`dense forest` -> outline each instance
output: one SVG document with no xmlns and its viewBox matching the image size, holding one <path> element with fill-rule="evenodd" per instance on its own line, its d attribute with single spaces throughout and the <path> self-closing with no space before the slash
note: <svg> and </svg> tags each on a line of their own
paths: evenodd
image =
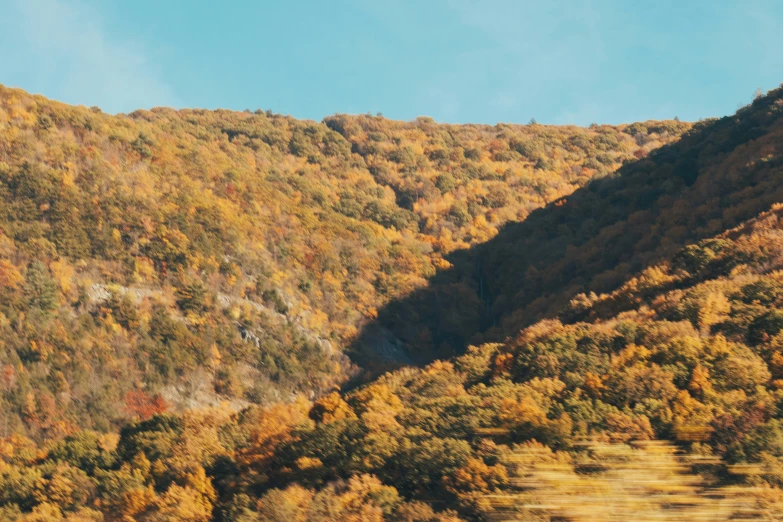
<svg viewBox="0 0 783 522">
<path fill-rule="evenodd" d="M 378 323 L 395 334 L 419 362 L 461 353 L 468 344 L 502 340 L 539 319 L 555 316 L 576 294 L 607 293 L 644 269 L 675 254 L 683 246 L 719 234 L 783 201 L 783 185 L 780 181 L 782 163 L 776 152 L 783 137 L 780 118 L 782 95 L 776 91 L 731 116 L 697 123 L 683 138 L 624 165 L 612 175 L 594 179 L 582 189 L 558 199 L 544 209 L 533 211 L 524 221 L 508 221 L 490 241 L 445 256 L 454 269 L 439 272 L 428 285 L 381 310 Z M 376 334 L 372 329 L 363 334 L 370 342 Z"/>
<path fill-rule="evenodd" d="M 132 417 L 163 409 L 231 403 L 235 408 L 287 400 L 300 393 L 317 396 L 359 372 L 344 354 L 364 324 L 373 321 L 385 304 L 426 285 L 429 277 L 448 265 L 447 253 L 492 238 L 503 223 L 524 218 L 528 213 L 680 135 L 690 125 L 668 122 L 588 129 L 535 126 L 442 126 L 425 119 L 405 124 L 368 116 L 335 116 L 319 124 L 266 113 L 159 109 L 112 117 L 94 109 L 68 106 L 5 88 L 0 93 L 0 195 L 0 275 L 4 284 L 0 309 L 1 364 L 14 385 L 2 392 L 0 435 L 20 432 L 35 439 L 62 436 L 77 426 L 110 432 Z M 393 343 L 373 343 L 373 357 L 383 360 Z"/>
<path fill-rule="evenodd" d="M 660 520 L 660 514 L 697 520 L 777 519 L 783 507 L 783 225 L 780 142 L 783 125 L 783 91 L 773 91 L 732 116 L 693 124 L 671 121 L 585 128 L 536 125 L 441 125 L 423 117 L 405 124 L 374 116 L 332 116 L 317 124 L 269 113 L 158 109 L 114 116 L 2 88 L 0 104 L 0 519 L 15 521 L 311 521 L 608 520 L 607 505 L 617 520 Z"/>
</svg>

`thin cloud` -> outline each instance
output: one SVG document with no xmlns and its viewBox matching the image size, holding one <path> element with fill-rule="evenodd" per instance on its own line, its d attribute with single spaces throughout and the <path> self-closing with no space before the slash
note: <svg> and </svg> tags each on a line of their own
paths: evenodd
<svg viewBox="0 0 783 522">
<path fill-rule="evenodd" d="M 118 39 L 109 34 L 102 19 L 95 11 L 76 1 L 58 0 L 12 0 L 12 5 L 6 11 L 6 22 L 18 37 L 18 47 L 0 55 L 9 62 L 16 62 L 16 69 L 22 73 L 15 77 L 3 78 L 3 82 L 13 81 L 16 85 L 66 102 L 98 106 L 108 112 L 129 112 L 135 109 L 166 105 L 177 106 L 177 99 L 172 90 L 161 78 L 145 49 L 137 43 Z"/>
</svg>

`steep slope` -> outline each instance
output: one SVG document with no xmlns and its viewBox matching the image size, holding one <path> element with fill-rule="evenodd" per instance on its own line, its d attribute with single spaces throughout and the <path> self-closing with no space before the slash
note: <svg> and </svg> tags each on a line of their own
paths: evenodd
<svg viewBox="0 0 783 522">
<path fill-rule="evenodd" d="M 731 116 L 699 123 L 681 139 L 617 170 L 613 175 L 592 181 L 583 188 L 531 213 L 523 222 L 508 222 L 494 238 L 476 247 L 446 256 L 451 268 L 439 271 L 428 286 L 401 300 L 395 301 L 379 312 L 379 319 L 355 345 L 360 353 L 364 343 L 371 345 L 379 330 L 400 341 L 414 360 L 425 361 L 461 352 L 470 343 L 493 340 L 500 341 L 539 319 L 554 316 L 576 293 L 609 292 L 649 265 L 670 256 L 685 245 L 716 234 L 754 216 L 783 198 L 783 162 L 779 145 L 783 137 L 783 90 L 778 89 Z"/>
<path fill-rule="evenodd" d="M 222 409 L 205 409 L 180 416 L 158 415 L 125 427 L 115 448 L 92 431 L 76 433 L 36 454 L 23 439 L 8 439 L 0 479 L 9 519 L 21 510 L 43 510 L 47 502 L 85 517 L 95 505 L 111 520 L 130 515 L 141 520 L 195 516 L 197 520 L 371 520 L 432 521 L 466 519 L 513 520 L 627 520 L 629 512 L 643 520 L 735 520 L 775 520 L 783 507 L 783 422 L 779 406 L 783 398 L 783 209 L 778 206 L 742 226 L 688 247 L 609 294 L 574 300 L 561 317 L 536 323 L 505 342 L 471 347 L 465 355 L 421 368 L 404 368 L 344 395 L 332 393 L 311 404 L 304 400 L 265 408 L 253 407 L 239 414 Z M 62 493 L 63 483 L 93 485 L 77 493 Z M 574 314 L 595 319 L 591 322 L 577 321 Z"/>
<path fill-rule="evenodd" d="M 265 113 L 158 109 L 111 117 L 95 109 L 67 106 L 16 90 L 0 88 L 0 280 L 3 284 L 0 306 L 0 364 L 6 376 L 2 395 L 2 435 L 20 431 L 39 437 L 60 437 L 78 425 L 108 431 L 130 418 L 173 406 L 184 407 L 232 402 L 235 407 L 289 399 L 299 390 L 317 394 L 344 380 L 353 371 L 341 351 L 385 303 L 424 285 L 450 250 L 489 239 L 506 220 L 518 218 L 676 137 L 690 126 L 675 121 L 589 129 L 534 126 L 448 126 L 421 119 L 412 123 L 391 122 L 379 117 L 335 117 L 322 124 Z"/>
<path fill-rule="evenodd" d="M 382 520 L 409 521 L 601 519 L 603 507 L 654 519 L 772 519 L 783 510 L 783 217 L 779 154 L 781 91 L 775 91 L 732 117 L 700 124 L 680 140 L 649 154 L 645 135 L 672 138 L 679 122 L 596 128 L 438 126 L 427 120 L 401 124 L 377 118 L 336 116 L 318 124 L 263 114 L 165 110 L 114 117 L 4 90 L 0 259 L 2 438 L 0 446 L 0 518 L 11 520 Z M 351 341 L 358 361 L 378 362 L 378 337 L 391 354 L 424 362 L 436 355 L 464 352 L 454 358 L 397 370 L 347 392 L 327 392 L 349 370 L 340 350 Z M 609 146 L 616 175 L 589 167 L 610 135 L 622 146 Z M 505 183 L 518 193 L 497 207 L 489 203 Z M 553 192 L 514 181 L 539 177 Z M 525 141 L 546 145 L 542 158 L 530 154 Z M 576 166 L 589 175 L 562 184 Z M 317 398 L 291 395 L 297 390 L 323 393 Z M 355 331 L 379 313 L 357 340 Z"/>
</svg>

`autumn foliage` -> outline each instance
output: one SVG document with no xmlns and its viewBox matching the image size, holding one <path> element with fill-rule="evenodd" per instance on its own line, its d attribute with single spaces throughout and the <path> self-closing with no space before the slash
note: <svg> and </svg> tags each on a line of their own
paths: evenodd
<svg viewBox="0 0 783 522">
<path fill-rule="evenodd" d="M 114 116 L 0 88 L 0 519 L 14 521 L 331 521 L 588 520 L 671 519 L 775 519 L 783 504 L 783 217 L 778 152 L 782 95 L 776 90 L 728 118 L 692 125 L 674 121 L 586 127 L 440 125 L 427 118 L 398 123 L 381 117 L 336 115 L 316 124 L 270 113 L 158 109 Z"/>
</svg>

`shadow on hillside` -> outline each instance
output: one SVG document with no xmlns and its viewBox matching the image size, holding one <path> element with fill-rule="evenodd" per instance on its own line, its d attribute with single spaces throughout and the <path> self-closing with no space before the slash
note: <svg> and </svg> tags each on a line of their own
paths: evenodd
<svg viewBox="0 0 783 522">
<path fill-rule="evenodd" d="M 633 274 L 669 256 L 687 244 L 709 237 L 752 217 L 783 198 L 783 161 L 771 161 L 760 165 L 751 161 L 762 157 L 765 140 L 780 138 L 780 119 L 774 103 L 782 96 L 775 92 L 732 116 L 699 124 L 678 142 L 662 147 L 645 158 L 625 165 L 611 177 L 595 180 L 573 193 L 531 213 L 525 221 L 507 224 L 492 240 L 467 250 L 453 252 L 446 258 L 453 267 L 438 272 L 425 287 L 383 308 L 375 321 L 365 326 L 348 351 L 355 363 L 366 370 L 361 379 L 406 364 L 419 364 L 460 353 L 471 343 L 499 341 L 541 318 L 554 317 L 578 292 L 610 292 Z"/>
</svg>

